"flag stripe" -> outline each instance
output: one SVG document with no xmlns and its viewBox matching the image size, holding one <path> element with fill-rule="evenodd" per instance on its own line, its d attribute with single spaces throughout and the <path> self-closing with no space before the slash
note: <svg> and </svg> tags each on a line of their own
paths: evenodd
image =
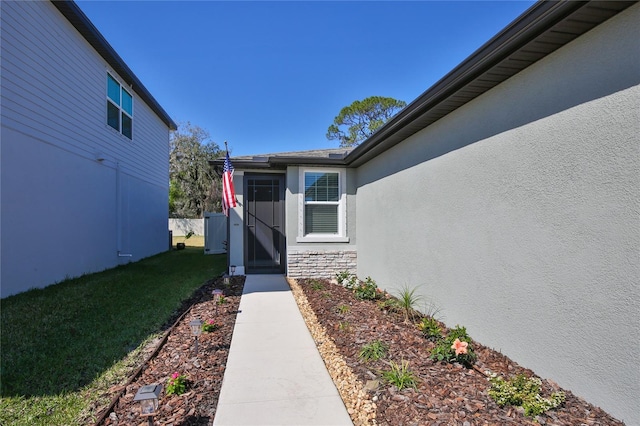
<svg viewBox="0 0 640 426">
<path fill-rule="evenodd" d="M 235 192 L 233 184 L 233 175 L 234 169 L 230 161 L 228 151 L 227 151 L 223 169 L 222 180 L 222 209 L 224 214 L 228 216 L 230 208 L 236 207 L 236 199 Z"/>
</svg>

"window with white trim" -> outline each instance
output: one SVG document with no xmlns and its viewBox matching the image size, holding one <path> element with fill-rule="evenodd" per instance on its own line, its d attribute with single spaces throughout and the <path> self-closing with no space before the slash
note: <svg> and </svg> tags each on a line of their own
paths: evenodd
<svg viewBox="0 0 640 426">
<path fill-rule="evenodd" d="M 130 139 L 132 139 L 133 106 L 133 97 L 111 74 L 107 73 L 107 124 L 114 129 Z"/>
<path fill-rule="evenodd" d="M 307 169 L 301 171 L 301 206 L 299 218 L 299 241 L 347 241 L 345 234 L 345 202 L 343 178 L 344 170 Z"/>
</svg>

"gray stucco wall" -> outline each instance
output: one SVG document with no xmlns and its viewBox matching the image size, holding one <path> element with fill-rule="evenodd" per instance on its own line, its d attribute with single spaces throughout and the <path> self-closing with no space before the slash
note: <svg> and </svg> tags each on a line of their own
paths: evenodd
<svg viewBox="0 0 640 426">
<path fill-rule="evenodd" d="M 640 45 L 637 29 L 640 22 L 640 5 L 636 5 L 358 169 L 357 221 L 358 225 L 358 276 L 372 276 L 380 286 L 392 290 L 404 285 L 420 286 L 420 293 L 439 307 L 448 326 L 465 325 L 473 338 L 500 351 L 543 377 L 551 379 L 632 426 L 640 423 L 640 293 L 639 289 L 640 213 Z"/>
<path fill-rule="evenodd" d="M 286 182 L 286 208 L 287 264 L 287 275 L 291 277 L 333 277 L 337 271 L 349 270 L 354 273 L 356 272 L 357 255 L 356 250 L 356 171 L 352 169 L 340 169 L 344 174 L 345 220 L 345 234 L 349 241 L 342 242 L 297 242 L 299 232 L 300 184 L 300 171 L 309 169 L 290 165 L 287 169 Z"/>
</svg>

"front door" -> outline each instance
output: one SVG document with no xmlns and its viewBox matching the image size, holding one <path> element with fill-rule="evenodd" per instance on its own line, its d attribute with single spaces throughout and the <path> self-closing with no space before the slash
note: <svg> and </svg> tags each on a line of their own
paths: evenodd
<svg viewBox="0 0 640 426">
<path fill-rule="evenodd" d="M 285 240 L 284 231 L 284 175 L 245 175 L 245 192 L 246 196 L 245 209 L 245 254 L 246 260 L 245 265 L 248 273 L 284 273 Z"/>
</svg>

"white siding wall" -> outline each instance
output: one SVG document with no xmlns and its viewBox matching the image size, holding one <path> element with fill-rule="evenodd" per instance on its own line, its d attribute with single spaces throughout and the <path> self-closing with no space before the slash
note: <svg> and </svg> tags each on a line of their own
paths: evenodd
<svg viewBox="0 0 640 426">
<path fill-rule="evenodd" d="M 34 287 L 42 287 L 65 278 L 105 269 L 126 261 L 139 259 L 167 249 L 168 189 L 168 128 L 134 92 L 134 113 L 133 142 L 106 125 L 106 73 L 111 71 L 107 64 L 50 2 L 1 2 L 1 88 L 1 118 L 2 122 L 1 181 L 2 188 L 1 247 L 2 252 L 1 293 L 3 297 Z M 118 249 L 132 257 L 118 258 Z"/>
<path fill-rule="evenodd" d="M 357 204 L 359 276 L 370 276 L 386 289 L 420 285 L 420 293 L 441 308 L 447 326 L 465 325 L 473 338 L 500 351 L 543 377 L 550 378 L 631 425 L 640 425 L 640 288 L 639 284 L 640 224 L 640 42 L 637 29 L 640 22 L 640 4 L 634 6 L 462 108 L 359 168 Z"/>
</svg>

